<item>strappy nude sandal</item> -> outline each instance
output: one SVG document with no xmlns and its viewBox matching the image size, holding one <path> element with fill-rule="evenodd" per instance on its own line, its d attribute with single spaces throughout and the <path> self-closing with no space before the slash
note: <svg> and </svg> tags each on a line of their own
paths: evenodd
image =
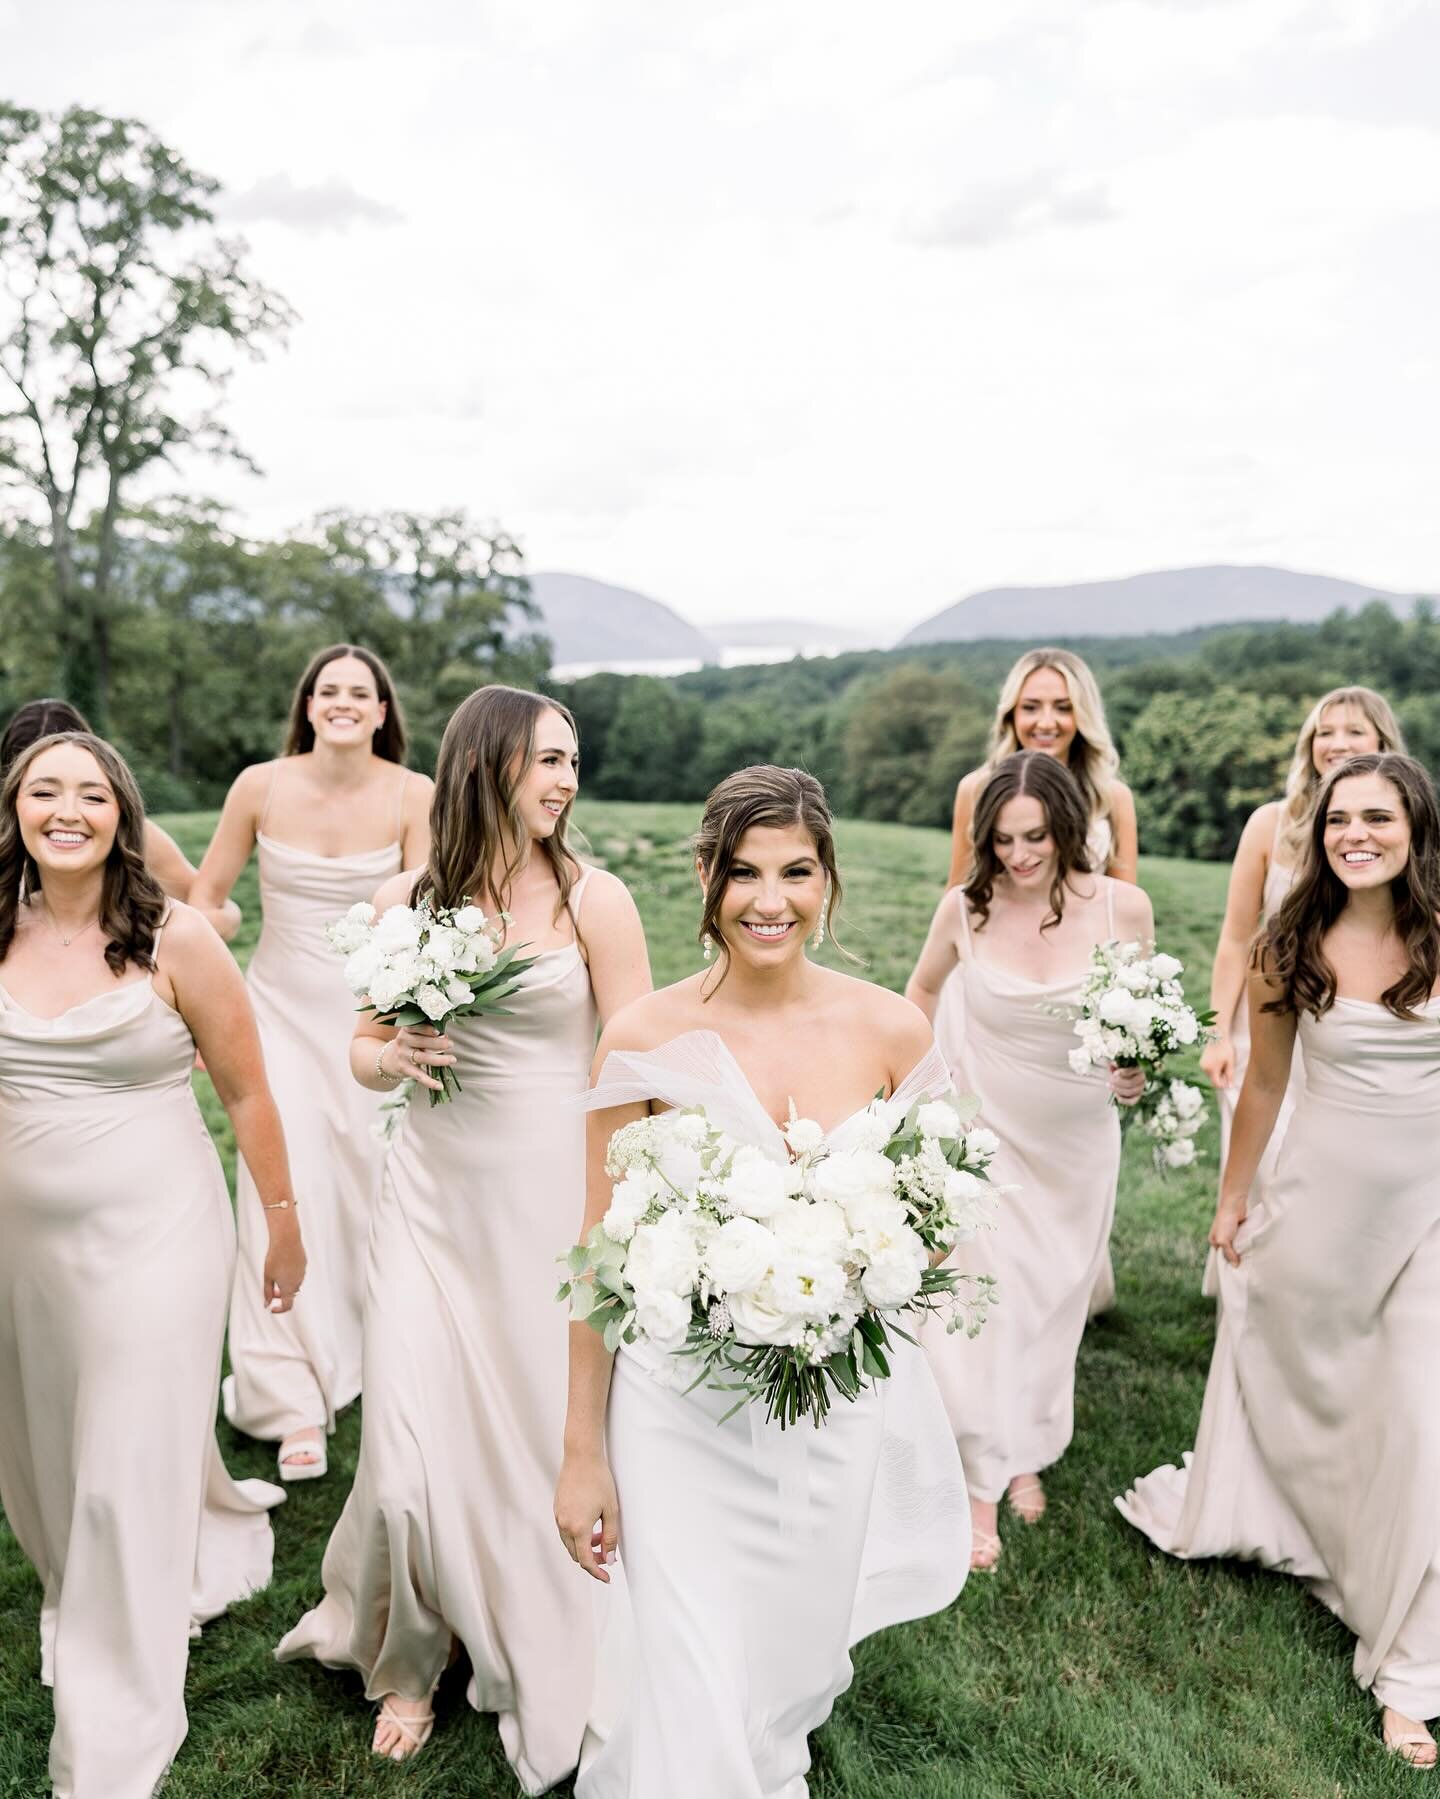
<svg viewBox="0 0 1440 1799">
<path fill-rule="evenodd" d="M 1386 1708 L 1382 1719 L 1382 1740 L 1387 1751 L 1411 1767 L 1421 1771 L 1433 1770 L 1440 1755 L 1440 1749 L 1429 1732 L 1422 1729 L 1393 1729 L 1388 1721 L 1390 1708 Z"/>
<path fill-rule="evenodd" d="M 972 1525 L 972 1542 L 970 1562 L 970 1572 L 993 1573 L 1002 1553 L 1001 1539 L 997 1534 L 976 1529 Z"/>
<path fill-rule="evenodd" d="M 384 1725 L 389 1725 L 399 1733 L 402 1740 L 387 1750 L 381 1750 L 372 1746 L 372 1752 L 393 1762 L 402 1762 L 412 1758 L 424 1748 L 432 1735 L 435 1719 L 433 1710 L 409 1718 L 394 1711 L 393 1702 L 399 1695 L 385 1696 L 381 1702 L 376 1724 L 376 1733 Z"/>
<path fill-rule="evenodd" d="M 328 1470 L 328 1451 L 323 1433 L 318 1439 L 298 1433 L 283 1440 L 277 1453 L 278 1472 L 282 1482 L 292 1483 L 324 1477 Z M 286 1457 L 307 1452 L 315 1459 L 307 1462 L 288 1462 Z"/>
<path fill-rule="evenodd" d="M 1043 1518 L 1047 1509 L 1047 1499 L 1039 1476 L 1032 1476 L 1007 1489 L 1006 1499 L 1012 1511 L 1027 1525 L 1035 1525 Z M 1038 1500 L 1032 1500 L 1031 1495 L 1038 1495 Z"/>
</svg>

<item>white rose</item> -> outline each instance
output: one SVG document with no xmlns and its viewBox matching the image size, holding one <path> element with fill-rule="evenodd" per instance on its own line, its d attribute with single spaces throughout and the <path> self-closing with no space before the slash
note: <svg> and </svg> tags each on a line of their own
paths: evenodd
<svg viewBox="0 0 1440 1799">
<path fill-rule="evenodd" d="M 1196 1157 L 1196 1147 L 1192 1139 L 1187 1137 L 1177 1139 L 1165 1145 L 1161 1152 L 1165 1166 L 1174 1169 L 1182 1168 L 1191 1165 Z"/>
<path fill-rule="evenodd" d="M 500 954 L 489 937 L 481 936 L 472 940 L 467 946 L 463 963 L 467 972 L 488 973 L 495 965 Z"/>
<path fill-rule="evenodd" d="M 427 983 L 421 985 L 415 992 L 415 1002 L 432 1022 L 442 1019 L 450 1009 L 451 1002 L 444 991 L 434 984 Z"/>
<path fill-rule="evenodd" d="M 742 1146 L 734 1155 L 729 1172 L 720 1185 L 725 1199 L 733 1211 L 760 1220 L 771 1218 L 787 1201 L 787 1171 L 753 1146 Z"/>
<path fill-rule="evenodd" d="M 820 1148 L 824 1140 L 825 1133 L 816 1121 L 803 1118 L 792 1118 L 784 1133 L 787 1144 L 795 1155 L 800 1156 L 812 1153 Z"/>
<path fill-rule="evenodd" d="M 770 1230 L 752 1218 L 742 1216 L 730 1219 L 717 1230 L 705 1250 L 705 1270 L 710 1280 L 717 1289 L 730 1296 L 751 1291 L 766 1278 L 776 1257 L 776 1240 Z"/>
<path fill-rule="evenodd" d="M 818 1164 L 811 1175 L 811 1186 L 816 1198 L 832 1201 L 840 1206 L 849 1218 L 852 1205 L 862 1202 L 867 1195 L 879 1195 L 887 1198 L 894 1194 L 895 1165 L 878 1150 L 856 1148 L 835 1152 Z"/>
<path fill-rule="evenodd" d="M 487 923 L 486 916 L 478 906 L 468 905 L 457 910 L 453 916 L 452 923 L 454 929 L 468 936 L 483 932 Z"/>
<path fill-rule="evenodd" d="M 994 1156 L 1000 1148 L 999 1139 L 993 1131 L 983 1127 L 978 1127 L 966 1133 L 965 1140 L 965 1148 L 966 1158 L 973 1161 L 984 1161 Z"/>
<path fill-rule="evenodd" d="M 1156 979 L 1163 981 L 1177 979 L 1183 972 L 1183 964 L 1173 956 L 1161 953 L 1154 956 L 1150 962 L 1150 968 Z"/>
<path fill-rule="evenodd" d="M 827 1254 L 796 1250 L 783 1255 L 769 1278 L 778 1307 L 805 1321 L 828 1320 L 844 1301 L 848 1277 L 843 1265 Z"/>
<path fill-rule="evenodd" d="M 673 1292 L 662 1289 L 637 1293 L 635 1323 L 643 1335 L 658 1349 L 666 1353 L 673 1353 L 683 1347 L 687 1337 L 692 1315 L 691 1301 Z"/>
<path fill-rule="evenodd" d="M 445 984 L 445 993 L 452 1008 L 456 1008 L 466 1005 L 472 997 L 470 986 L 462 980 L 452 979 Z"/>
<path fill-rule="evenodd" d="M 734 1294 L 728 1301 L 734 1335 L 737 1341 L 746 1346 L 794 1344 L 804 1333 L 805 1321 L 781 1305 L 775 1292 L 773 1277 L 767 1277 L 758 1287 L 748 1292 Z"/>
<path fill-rule="evenodd" d="M 696 1284 L 699 1275 L 700 1251 L 695 1235 L 683 1213 L 669 1209 L 655 1223 L 637 1226 L 632 1239 L 626 1265 L 626 1277 L 636 1290 L 686 1293 Z"/>
<path fill-rule="evenodd" d="M 783 1248 L 824 1254 L 840 1263 L 847 1255 L 852 1229 L 845 1214 L 838 1205 L 828 1201 L 816 1201 L 812 1203 L 790 1203 L 781 1208 L 770 1221 L 770 1233 Z"/>
<path fill-rule="evenodd" d="M 622 1243 L 630 1241 L 640 1220 L 653 1203 L 653 1185 L 646 1171 L 637 1168 L 613 1186 L 610 1205 L 603 1219 L 604 1232 L 613 1240 Z"/>
<path fill-rule="evenodd" d="M 382 949 L 389 951 L 417 949 L 420 943 L 422 926 L 419 915 L 411 907 L 396 905 L 386 909 L 375 925 L 375 939 Z"/>
<path fill-rule="evenodd" d="M 955 1138 L 961 1134 L 961 1118 L 954 1107 L 943 1099 L 920 1105 L 917 1115 L 917 1125 L 922 1136 L 928 1138 Z"/>
<path fill-rule="evenodd" d="M 861 1289 L 867 1301 L 874 1307 L 891 1308 L 905 1305 L 918 1292 L 927 1258 L 923 1245 L 914 1233 L 909 1232 L 914 1247 L 901 1242 L 870 1260 L 861 1277 Z"/>
</svg>

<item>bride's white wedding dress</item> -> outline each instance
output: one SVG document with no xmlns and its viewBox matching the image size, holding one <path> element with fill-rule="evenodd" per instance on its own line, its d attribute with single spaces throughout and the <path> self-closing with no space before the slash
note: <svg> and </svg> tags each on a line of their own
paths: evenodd
<svg viewBox="0 0 1440 1799">
<path fill-rule="evenodd" d="M 688 1387 L 694 1368 L 644 1347 L 623 1347 L 615 1358 L 607 1422 L 608 1453 L 619 1495 L 622 1562 L 633 1614 L 626 1689 L 616 1725 L 602 1741 L 592 1737 L 576 1789 L 577 1799 L 805 1799 L 809 1733 L 821 1724 L 852 1676 L 848 1646 L 877 1629 L 944 1609 L 957 1597 L 969 1570 L 970 1524 L 964 1473 L 938 1392 L 922 1353 L 898 1339 L 890 1379 L 868 1387 L 854 1404 L 838 1399 L 820 1430 L 806 1423 L 783 1432 L 752 1404 L 721 1423 L 736 1395 Z M 612 1053 L 588 1102 L 592 1110 L 643 1100 L 704 1108 L 711 1123 L 778 1160 L 789 1159 L 783 1137 L 718 1034 L 697 1030 L 647 1053 Z M 916 1100 L 951 1088 L 943 1059 L 933 1048 L 885 1104 L 898 1117 Z M 829 1146 L 844 1148 L 861 1112 L 828 1132 Z M 597 1595 L 612 1614 L 625 1606 L 620 1591 Z"/>
</svg>

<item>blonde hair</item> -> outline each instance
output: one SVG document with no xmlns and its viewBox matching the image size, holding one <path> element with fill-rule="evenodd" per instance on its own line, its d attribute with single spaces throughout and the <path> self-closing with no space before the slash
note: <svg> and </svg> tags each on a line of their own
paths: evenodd
<svg viewBox="0 0 1440 1799">
<path fill-rule="evenodd" d="M 1378 692 L 1363 686 L 1344 686 L 1329 691 L 1316 702 L 1300 728 L 1285 787 L 1277 845 L 1285 864 L 1295 866 L 1304 854 L 1314 807 L 1323 780 L 1314 765 L 1313 744 L 1324 713 L 1332 706 L 1350 706 L 1362 712 L 1378 735 L 1380 753 L 1407 753 L 1403 733 L 1388 702 Z"/>
<path fill-rule="evenodd" d="M 1006 675 L 997 706 L 985 769 L 992 772 L 1005 758 L 1022 750 L 1015 724 L 1015 714 L 1023 685 L 1033 673 L 1049 667 L 1063 678 L 1074 712 L 1076 731 L 1068 752 L 1067 766 L 1080 787 L 1091 823 L 1110 814 L 1110 788 L 1118 772 L 1119 759 L 1108 726 L 1098 683 L 1085 661 L 1070 651 L 1055 647 L 1041 647 L 1022 654 Z"/>
</svg>

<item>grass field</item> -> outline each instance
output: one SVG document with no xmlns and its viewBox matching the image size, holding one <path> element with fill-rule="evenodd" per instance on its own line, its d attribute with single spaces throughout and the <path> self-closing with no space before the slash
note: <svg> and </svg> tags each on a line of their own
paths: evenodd
<svg viewBox="0 0 1440 1799">
<path fill-rule="evenodd" d="M 1215 1172 L 1213 1126 L 1203 1168 L 1161 1183 L 1137 1142 L 1127 1150 L 1114 1246 L 1119 1301 L 1089 1332 L 1080 1361 L 1076 1442 L 1047 1482 L 1051 1512 L 1037 1531 L 1006 1527 L 1006 1553 L 994 1577 L 973 1579 L 950 1613 L 870 1639 L 856 1651 L 856 1681 L 815 1743 L 814 1799 L 1100 1799 L 1122 1794 L 1152 1799 L 1330 1799 L 1409 1792 L 1423 1777 L 1386 1760 L 1370 1703 L 1351 1683 L 1349 1635 L 1295 1584 L 1231 1564 L 1186 1567 L 1152 1553 L 1109 1503 L 1131 1479 L 1191 1445 L 1209 1352 L 1213 1314 L 1198 1289 Z M 189 1660 L 190 1735 L 165 1789 L 166 1799 L 262 1799 L 332 1795 L 510 1795 L 516 1791 L 489 1720 L 468 1711 L 459 1679 L 442 1685 L 436 1738 L 415 1763 L 393 1768 L 368 1755 L 369 1723 L 357 1681 L 305 1663 L 279 1668 L 269 1649 L 319 1593 L 320 1555 L 354 1467 L 360 1420 L 355 1406 L 341 1420 L 328 1480 L 294 1489 L 276 1518 L 276 1578 L 270 1588 L 206 1629 Z M 840 836 L 848 892 L 841 935 L 878 982 L 902 987 L 944 880 L 949 844 L 939 832 L 853 823 Z M 595 857 L 630 883 L 645 921 L 659 984 L 696 967 L 694 896 L 684 838 L 694 821 L 689 809 L 608 804 L 580 809 Z M 8 1533 L 0 1531 L 0 1795 L 43 1795 L 50 1703 L 38 1681 L 37 1586 Z M 1201 993 L 1223 901 L 1224 868 L 1151 859 L 1141 867 L 1164 945 L 1187 960 L 1194 991 Z M 221 1426 L 222 1449 L 235 1474 L 271 1475 L 271 1454 Z M 248 917 L 237 948 L 243 960 L 254 940 L 259 908 L 252 868 L 236 894 Z M 192 817 L 164 821 L 196 856 L 213 821 Z M 228 1131 L 202 1079 L 201 1098 L 224 1154 L 233 1160 Z M 164 1397 L 136 1393 L 137 1408 Z"/>
</svg>

